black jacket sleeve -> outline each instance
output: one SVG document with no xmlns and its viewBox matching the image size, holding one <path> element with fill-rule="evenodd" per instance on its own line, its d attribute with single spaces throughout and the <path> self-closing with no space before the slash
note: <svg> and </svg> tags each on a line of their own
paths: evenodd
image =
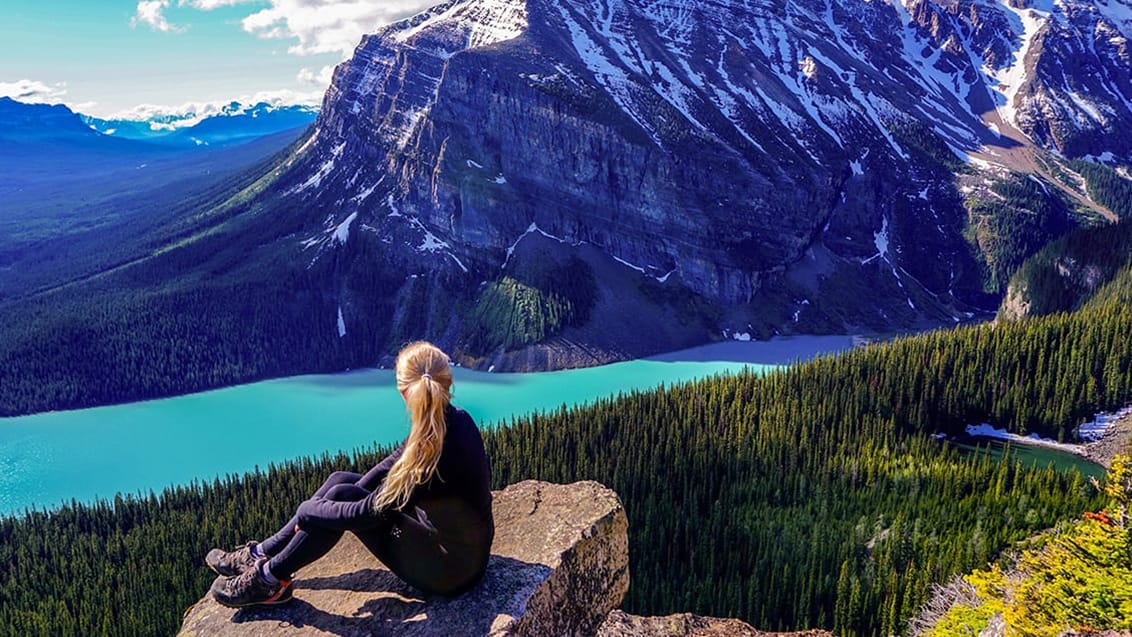
<svg viewBox="0 0 1132 637">
<path fill-rule="evenodd" d="M 356 484 L 365 489 L 371 491 L 377 490 L 388 474 L 394 464 L 401 457 L 406 444 L 402 442 L 397 449 L 368 471 Z"/>
</svg>

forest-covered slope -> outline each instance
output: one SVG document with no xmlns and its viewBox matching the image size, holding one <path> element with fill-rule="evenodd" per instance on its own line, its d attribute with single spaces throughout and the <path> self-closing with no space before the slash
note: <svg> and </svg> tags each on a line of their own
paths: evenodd
<svg viewBox="0 0 1132 637">
<path fill-rule="evenodd" d="M 1011 542 L 1098 506 L 1100 501 L 1082 477 L 964 453 L 929 434 L 959 431 L 965 423 L 982 420 L 1065 438 L 1076 422 L 1097 411 L 1125 404 L 1132 395 L 1132 310 L 1111 305 L 1088 312 L 930 334 L 823 359 L 764 377 L 744 373 L 601 401 L 596 405 L 523 418 L 485 435 L 497 486 L 527 478 L 561 481 L 598 479 L 622 496 L 629 518 L 633 581 L 625 609 L 647 614 L 683 611 L 738 617 L 766 629 L 828 626 L 843 635 L 885 635 L 903 632 L 906 619 L 923 603 L 930 584 L 985 563 Z M 182 610 L 206 589 L 210 576 L 199 560 L 211 545 L 230 545 L 269 533 L 333 469 L 370 464 L 379 451 L 301 461 L 259 473 L 91 505 L 77 503 L 52 513 L 37 512 L 0 521 L 0 562 L 8 566 L 0 585 L 0 626 L 11 635 L 169 634 L 178 624 Z"/>
<path fill-rule="evenodd" d="M 926 637 L 955 637 L 980 633 L 993 623 L 1005 627 L 1005 634 L 1034 635 L 1070 634 L 1132 629 L 1132 527 L 1129 516 L 1129 506 L 1132 502 L 1132 471 L 1127 456 L 1116 456 L 1104 485 L 1108 505 L 1103 512 L 1086 512 L 1082 518 L 1023 541 L 1003 560 L 937 587 L 932 600 L 914 620 L 913 627 L 916 634 Z"/>
</svg>

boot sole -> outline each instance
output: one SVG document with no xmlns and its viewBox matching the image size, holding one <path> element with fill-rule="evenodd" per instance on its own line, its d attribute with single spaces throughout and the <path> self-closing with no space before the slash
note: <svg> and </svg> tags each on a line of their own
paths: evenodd
<svg viewBox="0 0 1132 637">
<path fill-rule="evenodd" d="M 290 585 L 277 599 L 254 602 L 243 604 L 233 604 L 217 598 L 213 595 L 213 599 L 219 604 L 228 608 L 236 609 L 260 607 L 268 607 L 286 604 L 293 600 L 293 591 Z"/>
</svg>

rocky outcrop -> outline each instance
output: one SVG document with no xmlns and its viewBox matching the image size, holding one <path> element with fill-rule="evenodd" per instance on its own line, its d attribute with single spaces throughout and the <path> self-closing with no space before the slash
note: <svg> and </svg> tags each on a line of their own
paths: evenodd
<svg viewBox="0 0 1132 637">
<path fill-rule="evenodd" d="M 480 635 L 638 637 L 768 637 L 831 637 L 828 632 L 764 633 L 741 621 L 684 614 L 645 618 L 615 610 L 629 587 L 627 517 L 616 493 L 593 481 L 562 485 L 526 480 L 493 494 L 496 534 L 487 573 L 479 586 L 458 598 L 426 597 L 394 576 L 349 533 L 327 556 L 298 573 L 292 603 L 275 608 L 234 610 L 222 607 L 207 596 L 186 611 L 179 637 L 307 635 L 372 636 L 476 636 Z"/>
<path fill-rule="evenodd" d="M 397 579 L 349 533 L 329 555 L 300 572 L 295 584 L 295 601 L 277 608 L 233 610 L 221 606 L 207 596 L 186 612 L 181 637 L 237 635 L 420 635 L 593 635 L 608 613 L 619 605 L 629 586 L 627 520 L 617 494 L 593 481 L 562 485 L 525 480 L 494 494 L 493 509 L 497 529 L 491 559 L 483 582 L 471 592 L 455 598 L 427 597 Z"/>
<path fill-rule="evenodd" d="M 686 613 L 666 616 L 646 617 L 635 616 L 619 611 L 612 611 L 597 633 L 598 637 L 791 637 L 833 637 L 828 631 L 816 630 L 782 633 L 770 633 L 757 630 L 746 623 L 735 619 L 725 619 L 698 616 Z"/>
</svg>

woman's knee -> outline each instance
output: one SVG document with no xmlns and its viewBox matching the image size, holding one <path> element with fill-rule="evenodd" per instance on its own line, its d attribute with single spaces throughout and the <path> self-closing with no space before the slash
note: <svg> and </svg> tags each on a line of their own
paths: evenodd
<svg viewBox="0 0 1132 637">
<path fill-rule="evenodd" d="M 369 491 L 352 483 L 334 485 L 328 489 L 322 497 L 330 500 L 346 502 L 362 500 L 370 495 Z"/>
<path fill-rule="evenodd" d="M 316 491 L 315 495 L 320 496 L 326 496 L 327 492 L 336 486 L 345 484 L 352 485 L 360 479 L 361 475 L 356 473 L 345 471 L 335 471 L 329 475 L 320 488 Z"/>
<path fill-rule="evenodd" d="M 361 474 L 347 471 L 334 471 L 327 479 L 326 484 L 333 486 L 333 485 L 344 484 L 354 484 L 361 478 Z"/>
</svg>

